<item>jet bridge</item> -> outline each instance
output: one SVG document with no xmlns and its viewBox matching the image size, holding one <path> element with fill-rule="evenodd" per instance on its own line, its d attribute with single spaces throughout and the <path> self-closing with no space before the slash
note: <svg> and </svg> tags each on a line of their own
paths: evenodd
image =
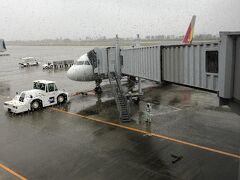
<svg viewBox="0 0 240 180">
<path fill-rule="evenodd" d="M 116 48 L 112 47 L 100 49 L 95 49 L 98 64 L 96 69 L 93 71 L 103 76 L 107 76 L 109 72 L 115 72 L 120 75 L 124 75 L 137 77 L 161 83 L 163 81 L 198 88 L 205 90 L 217 92 L 219 91 L 219 42 L 210 42 L 208 43 L 204 43 L 185 45 L 182 44 L 178 45 L 170 45 L 158 46 L 144 47 L 125 49 L 120 49 L 119 54 L 116 52 Z"/>
<path fill-rule="evenodd" d="M 186 45 L 180 44 L 145 47 L 141 47 L 125 49 L 118 46 L 100 49 L 96 49 L 98 65 L 94 72 L 100 74 L 107 76 L 110 74 L 114 73 L 117 81 L 123 75 L 132 76 L 141 78 L 161 83 L 162 82 L 168 82 L 214 92 L 218 94 L 220 98 L 227 99 L 235 99 L 240 102 L 240 73 L 240 32 L 220 32 L 220 41 L 189 44 Z M 120 94 L 114 98 L 117 99 L 125 93 L 121 91 L 121 84 L 118 84 Z"/>
<path fill-rule="evenodd" d="M 116 55 L 116 48 L 114 47 L 109 47 L 105 48 L 94 48 L 94 50 L 96 54 L 96 60 L 97 64 L 95 70 L 94 68 L 94 73 L 96 73 L 101 76 L 104 77 L 108 76 L 109 71 L 110 72 L 114 72 L 115 71 Z"/>
<path fill-rule="evenodd" d="M 218 64 L 219 58 L 219 43 L 215 42 L 211 43 L 205 43 L 186 45 L 175 45 L 163 46 L 161 51 L 162 55 L 162 59 L 163 69 L 162 67 L 163 80 L 166 81 L 183 85 L 199 88 L 206 90 L 217 91 L 219 90 L 218 76 L 219 70 Z"/>
<path fill-rule="evenodd" d="M 185 45 L 172 45 L 158 46 L 146 47 L 127 49 L 121 49 L 121 54 L 123 61 L 121 68 L 121 72 L 126 75 L 134 76 L 158 82 L 166 81 L 169 82 L 213 91 L 218 91 L 218 58 L 219 44 L 216 42 L 212 43 L 197 44 Z"/>
<path fill-rule="evenodd" d="M 121 72 L 125 75 L 129 75 L 146 79 L 158 82 L 162 82 L 163 81 L 192 87 L 214 92 L 218 94 L 220 98 L 227 99 L 233 99 L 240 102 L 240 50 L 240 32 L 220 32 L 220 41 L 188 44 L 189 45 L 180 44 L 146 47 L 126 49 L 121 49 L 120 54 L 122 58 Z"/>
<path fill-rule="evenodd" d="M 121 49 L 120 53 L 121 59 L 122 57 L 121 71 L 123 74 L 128 75 L 134 76 L 158 82 L 161 82 L 161 47 L 159 46 L 153 46 L 151 47 L 143 47 L 128 49 Z"/>
</svg>

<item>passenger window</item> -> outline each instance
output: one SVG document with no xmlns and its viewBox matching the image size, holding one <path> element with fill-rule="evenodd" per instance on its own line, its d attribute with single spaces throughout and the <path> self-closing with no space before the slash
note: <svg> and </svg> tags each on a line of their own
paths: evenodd
<svg viewBox="0 0 240 180">
<path fill-rule="evenodd" d="M 218 73 L 218 51 L 206 51 L 206 72 L 209 73 Z"/>
<path fill-rule="evenodd" d="M 85 61 L 85 65 L 90 65 L 90 62 L 89 61 Z"/>
<path fill-rule="evenodd" d="M 51 83 L 49 84 L 48 85 L 48 92 L 53 92 L 54 90 L 54 85 L 55 84 Z"/>
<path fill-rule="evenodd" d="M 58 91 L 56 84 L 55 86 L 55 91 Z"/>
</svg>

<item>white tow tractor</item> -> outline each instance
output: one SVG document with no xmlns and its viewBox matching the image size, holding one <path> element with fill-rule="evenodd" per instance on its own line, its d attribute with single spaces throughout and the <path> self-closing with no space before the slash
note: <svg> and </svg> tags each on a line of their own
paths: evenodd
<svg viewBox="0 0 240 180">
<path fill-rule="evenodd" d="M 56 85 L 54 81 L 42 80 L 38 80 L 33 82 L 33 89 L 31 90 L 24 91 L 19 94 L 18 94 L 10 101 L 6 101 L 4 104 L 4 108 L 6 111 L 15 113 L 19 113 L 27 111 L 32 111 L 40 109 L 40 108 L 48 106 L 57 104 L 61 104 L 69 101 L 69 97 L 67 92 L 59 90 L 58 90 Z"/>
</svg>

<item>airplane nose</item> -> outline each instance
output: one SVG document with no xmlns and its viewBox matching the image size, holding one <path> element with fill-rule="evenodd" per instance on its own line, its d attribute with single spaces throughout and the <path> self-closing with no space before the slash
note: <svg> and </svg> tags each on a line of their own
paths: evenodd
<svg viewBox="0 0 240 180">
<path fill-rule="evenodd" d="M 73 80 L 73 76 L 72 67 L 70 67 L 67 72 L 67 77 L 72 80 Z"/>
<path fill-rule="evenodd" d="M 78 81 L 79 73 L 81 73 L 81 72 L 74 64 L 72 67 L 71 66 L 67 72 L 67 77 L 72 80 L 77 81 Z"/>
<path fill-rule="evenodd" d="M 72 80 L 77 81 L 89 81 L 94 80 L 93 77 L 93 73 L 92 68 L 93 67 L 89 66 L 73 65 L 67 72 L 67 77 Z"/>
</svg>

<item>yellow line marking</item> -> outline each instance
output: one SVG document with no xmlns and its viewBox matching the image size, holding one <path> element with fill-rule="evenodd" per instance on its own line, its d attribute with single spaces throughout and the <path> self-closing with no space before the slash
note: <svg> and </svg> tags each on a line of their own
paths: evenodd
<svg viewBox="0 0 240 180">
<path fill-rule="evenodd" d="M 15 172 L 2 164 L 0 164 L 0 168 L 1 168 L 15 176 L 22 180 L 26 180 L 28 179 L 24 177 Z"/>
<path fill-rule="evenodd" d="M 171 141 L 177 143 L 182 144 L 193 147 L 208 151 L 234 158 L 240 159 L 240 155 L 222 151 L 220 150 L 215 149 L 200 145 L 192 143 L 186 141 L 180 140 L 163 135 L 155 133 L 153 133 L 143 130 L 135 128 L 130 127 L 123 125 L 115 123 L 102 120 L 91 117 L 78 114 L 72 112 L 68 112 L 60 109 L 54 108 L 49 108 L 51 109 L 60 112 L 72 115 L 81 117 L 87 119 L 97 122 L 110 125 L 113 126 L 125 129 L 136 132 L 144 134 L 146 134 L 159 138 Z"/>
</svg>

